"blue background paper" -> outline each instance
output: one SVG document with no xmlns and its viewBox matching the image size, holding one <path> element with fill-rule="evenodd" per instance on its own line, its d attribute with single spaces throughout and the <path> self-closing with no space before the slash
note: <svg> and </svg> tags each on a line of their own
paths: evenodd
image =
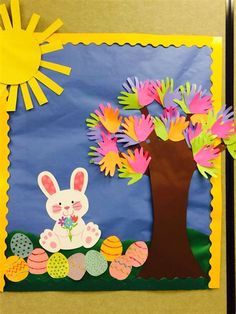
<svg viewBox="0 0 236 314">
<path fill-rule="evenodd" d="M 85 167 L 89 174 L 89 183 L 87 191 L 90 207 L 84 218 L 86 222 L 93 221 L 100 226 L 103 238 L 112 234 L 116 235 L 122 239 L 130 239 L 151 240 L 152 212 L 149 180 L 147 176 L 136 184 L 128 187 L 126 180 L 106 177 L 102 174 L 97 166 L 89 164 L 88 149 L 94 143 L 87 141 L 85 119 L 102 103 L 110 102 L 119 106 L 117 100 L 122 84 L 128 76 L 136 76 L 140 79 L 162 79 L 168 76 L 174 78 L 176 86 L 189 81 L 200 85 L 209 90 L 211 85 L 210 78 L 211 50 L 206 47 L 201 48 L 193 47 L 189 48 L 184 46 L 178 48 L 172 47 L 165 48 L 161 46 L 155 48 L 151 46 L 143 47 L 139 45 L 132 47 L 128 45 L 121 46 L 93 45 L 85 46 L 81 44 L 76 46 L 68 44 L 64 50 L 46 55 L 45 59 L 73 67 L 72 73 L 69 77 L 46 70 L 42 70 L 66 89 L 60 97 L 42 86 L 49 100 L 48 104 L 41 107 L 36 105 L 34 109 L 26 113 L 23 107 L 21 94 L 18 103 L 18 111 L 12 114 L 10 119 L 11 153 L 9 202 L 8 231 L 17 230 L 39 234 L 46 228 L 52 228 L 54 223 L 47 214 L 45 207 L 46 199 L 37 185 L 37 176 L 42 171 L 47 170 L 53 173 L 58 180 L 61 189 L 69 188 L 70 175 L 75 167 Z M 210 209 L 210 183 L 195 171 L 191 184 L 187 220 L 188 227 L 198 230 L 209 235 Z M 152 106 L 152 113 L 156 109 Z"/>
</svg>

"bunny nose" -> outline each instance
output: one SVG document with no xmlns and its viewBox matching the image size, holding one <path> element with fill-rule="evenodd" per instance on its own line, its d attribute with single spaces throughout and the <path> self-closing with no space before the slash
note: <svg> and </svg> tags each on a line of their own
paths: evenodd
<svg viewBox="0 0 236 314">
<path fill-rule="evenodd" d="M 64 209 L 68 210 L 70 207 L 71 206 L 65 206 Z"/>
</svg>

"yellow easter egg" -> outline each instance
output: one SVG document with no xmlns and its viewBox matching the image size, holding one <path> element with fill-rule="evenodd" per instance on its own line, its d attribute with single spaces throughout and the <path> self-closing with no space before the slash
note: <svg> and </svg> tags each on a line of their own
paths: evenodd
<svg viewBox="0 0 236 314">
<path fill-rule="evenodd" d="M 123 247 L 122 248 L 122 243 L 118 237 L 113 235 L 111 236 L 110 236 L 104 240 L 101 246 L 100 251 L 103 254 L 107 261 L 112 261 L 118 257 L 122 255 Z"/>
<path fill-rule="evenodd" d="M 47 266 L 47 271 L 50 276 L 55 279 L 63 278 L 67 276 L 69 272 L 69 264 L 67 259 L 63 254 L 59 253 L 55 253 L 49 258 Z"/>
<path fill-rule="evenodd" d="M 23 258 L 16 256 L 11 256 L 7 258 L 5 266 L 5 274 L 8 280 L 12 281 L 13 282 L 19 282 L 23 280 L 27 277 L 29 273 L 29 269 L 27 264 L 24 260 Z"/>
</svg>

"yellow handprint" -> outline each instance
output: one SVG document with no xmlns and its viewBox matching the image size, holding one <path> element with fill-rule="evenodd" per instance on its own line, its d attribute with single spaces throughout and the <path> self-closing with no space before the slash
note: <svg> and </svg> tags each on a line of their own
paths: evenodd
<svg viewBox="0 0 236 314">
<path fill-rule="evenodd" d="M 168 135 L 169 139 L 176 142 L 184 139 L 184 136 L 183 131 L 188 127 L 189 123 L 189 122 L 184 119 L 186 118 L 182 116 L 180 117 L 176 117 L 178 118 L 174 121 L 171 121 L 170 127 Z"/>
<path fill-rule="evenodd" d="M 135 120 L 133 116 L 129 116 L 129 117 L 124 119 L 125 123 L 122 124 L 123 128 L 125 129 L 124 132 L 124 133 L 137 142 L 138 142 L 138 139 L 136 135 L 135 128 Z"/>
<path fill-rule="evenodd" d="M 105 172 L 105 176 L 110 175 L 112 178 L 114 175 L 116 170 L 116 166 L 118 166 L 120 168 L 122 166 L 122 162 L 120 157 L 119 154 L 111 151 L 107 153 L 99 163 L 100 166 L 100 170 Z"/>
</svg>

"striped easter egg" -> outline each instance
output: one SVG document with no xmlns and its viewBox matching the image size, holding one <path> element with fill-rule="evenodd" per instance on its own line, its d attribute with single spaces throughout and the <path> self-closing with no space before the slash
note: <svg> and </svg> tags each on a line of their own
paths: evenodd
<svg viewBox="0 0 236 314">
<path fill-rule="evenodd" d="M 37 248 L 33 250 L 27 260 L 27 263 L 29 268 L 29 272 L 32 274 L 43 274 L 47 272 L 47 268 L 48 256 L 46 252 L 41 248 Z"/>
<path fill-rule="evenodd" d="M 109 272 L 112 277 L 118 280 L 123 280 L 127 278 L 131 272 L 132 268 L 131 261 L 127 256 L 123 255 L 124 256 L 121 256 L 112 261 L 112 262 L 109 268 Z"/>
<path fill-rule="evenodd" d="M 100 251 L 103 254 L 107 261 L 112 261 L 118 257 L 122 255 L 123 248 L 120 240 L 117 236 L 111 235 L 113 236 L 110 236 L 104 240 L 101 246 Z"/>
<path fill-rule="evenodd" d="M 13 282 L 19 282 L 23 280 L 27 277 L 29 273 L 29 269 L 27 264 L 24 260 L 24 259 L 18 256 L 11 256 L 7 258 L 5 266 L 5 275 L 8 279 L 9 280 Z"/>
<path fill-rule="evenodd" d="M 130 245 L 126 252 L 125 256 L 129 257 L 133 266 L 135 267 L 139 267 L 143 265 L 146 261 L 148 256 L 148 248 L 145 242 L 141 241 L 138 241 Z"/>
</svg>

